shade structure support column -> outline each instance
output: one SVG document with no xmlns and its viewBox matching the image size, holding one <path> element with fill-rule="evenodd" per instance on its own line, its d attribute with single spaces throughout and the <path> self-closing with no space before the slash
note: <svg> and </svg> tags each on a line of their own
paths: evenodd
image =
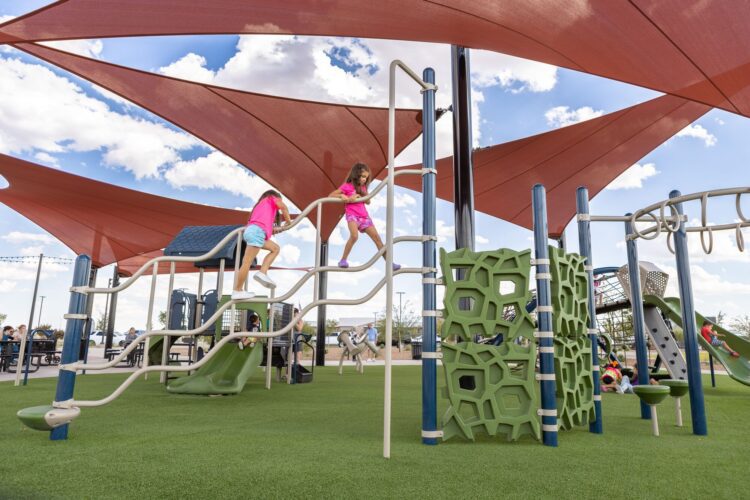
<svg viewBox="0 0 750 500">
<path fill-rule="evenodd" d="M 603 430 L 600 378 L 600 370 L 598 352 L 598 332 L 593 277 L 593 265 L 591 244 L 589 199 L 587 187 L 579 187 L 577 191 L 577 203 L 579 246 L 579 252 L 586 260 L 585 266 L 588 284 L 588 306 L 589 312 L 588 333 L 591 344 L 593 389 L 593 394 L 595 413 L 595 422 L 590 422 L 589 431 L 593 433 L 601 434 Z M 564 237 L 560 239 L 564 242 Z"/>
<path fill-rule="evenodd" d="M 326 305 L 318 306 L 316 346 L 316 366 L 325 366 L 326 334 Z M 318 299 L 323 300 L 327 298 L 327 272 L 320 272 L 318 284 Z M 320 260 L 317 265 L 322 266 L 327 265 L 328 259 L 328 241 L 322 241 L 320 245 Z"/>
<path fill-rule="evenodd" d="M 422 395 L 422 444 L 433 445 L 438 444 L 437 413 L 437 376 L 436 341 L 437 331 L 436 272 L 423 273 L 423 310 L 431 314 L 423 314 Z M 435 93 L 435 89 L 423 90 L 423 167 L 425 171 L 422 177 L 423 207 L 423 236 L 434 237 L 423 242 L 423 269 L 436 269 L 436 263 L 436 190 Z M 435 84 L 435 71 L 431 68 L 426 68 L 423 73 L 423 80 L 430 84 Z"/>
<path fill-rule="evenodd" d="M 112 348 L 117 304 L 118 293 L 116 292 L 111 294 L 109 305 L 109 310 L 107 314 L 106 336 L 105 351 Z M 115 265 L 112 278 L 112 288 L 119 286 L 119 269 L 117 265 Z"/>
<path fill-rule="evenodd" d="M 79 358 L 81 336 L 86 319 L 84 319 L 87 301 L 87 295 L 78 292 L 71 291 L 65 331 L 63 342 L 63 350 L 61 356 L 61 364 L 65 365 L 75 363 Z M 70 370 L 60 370 L 59 372 L 55 397 L 55 402 L 65 402 L 73 399 L 76 373 Z M 79 255 L 75 261 L 72 287 L 84 287 L 87 283 L 91 267 L 91 258 L 86 255 Z M 63 440 L 68 438 L 68 424 L 51 429 L 50 440 Z"/>
<path fill-rule="evenodd" d="M 551 289 L 551 279 L 549 259 L 547 214 L 546 207 L 546 194 L 544 186 L 537 184 L 532 189 L 533 228 L 535 251 L 537 296 L 537 321 L 538 327 L 535 335 L 538 339 L 539 345 L 540 372 L 538 376 L 541 390 L 542 438 L 544 445 L 556 447 L 558 443 L 556 388 L 554 365 L 554 336 L 552 318 Z"/>
<path fill-rule="evenodd" d="M 469 48 L 454 45 L 451 49 L 452 72 L 453 124 L 453 142 L 454 206 L 456 248 L 468 248 L 474 250 L 475 233 L 474 224 L 474 200 L 473 183 L 471 95 L 470 64 Z"/>
<path fill-rule="evenodd" d="M 698 347 L 696 320 L 687 243 L 686 222 L 682 219 L 683 211 L 682 202 L 672 204 L 680 220 L 678 229 L 674 234 L 674 247 L 676 262 L 681 309 L 689 387 L 689 393 L 693 433 L 697 435 L 707 435 L 707 429 L 701 371 Z M 675 198 L 681 196 L 680 190 L 673 190 L 668 197 Z"/>
<path fill-rule="evenodd" d="M 627 254 L 633 329 L 636 352 L 638 376 L 638 384 L 644 386 L 649 384 L 648 356 L 645 334 L 644 314 L 637 243 L 635 239 L 630 237 L 634 232 L 633 224 L 627 219 L 625 226 Z M 650 406 L 640 400 L 641 419 L 651 419 L 651 414 Z M 626 214 L 627 218 L 633 214 Z"/>
</svg>

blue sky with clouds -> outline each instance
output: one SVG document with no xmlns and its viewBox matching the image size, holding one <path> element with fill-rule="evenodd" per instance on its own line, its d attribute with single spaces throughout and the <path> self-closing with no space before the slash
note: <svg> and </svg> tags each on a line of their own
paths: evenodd
<svg viewBox="0 0 750 500">
<path fill-rule="evenodd" d="M 251 206 L 266 184 L 241 166 L 152 114 L 100 93 L 88 83 L 26 55 L 7 49 L 0 50 L 0 152 L 121 186 L 188 201 L 232 208 Z M 397 56 L 416 69 L 429 65 L 436 69 L 439 88 L 438 106 L 450 105 L 450 55 L 449 46 L 389 41 L 277 36 L 186 36 L 94 40 L 62 44 L 60 48 L 135 68 L 257 92 L 325 101 L 380 106 L 387 105 L 387 64 Z M 660 95 L 650 90 L 498 54 L 472 51 L 475 144 L 487 146 L 545 131 L 627 107 Z M 642 159 L 621 178 L 591 202 L 594 213 L 619 215 L 662 199 L 675 187 L 685 193 L 724 187 L 748 185 L 748 119 L 716 109 Z M 720 309 L 734 316 L 746 313 L 750 299 L 750 251 L 740 254 L 729 234 L 717 236 L 717 248 L 711 256 L 702 255 L 696 241 L 691 242 L 695 292 L 698 308 L 710 316 Z M 70 251 L 25 218 L 0 204 L 0 255 L 71 255 Z M 27 322 L 35 267 L 0 264 L 0 309 L 12 324 Z M 531 232 L 477 213 L 477 249 L 530 247 Z M 47 296 L 42 321 L 61 326 L 71 274 L 70 267 L 47 264 L 39 294 Z M 622 265 L 625 261 L 622 224 L 594 226 L 594 265 Z M 280 264 L 298 267 L 312 264 L 313 236 L 308 226 L 277 238 L 283 249 Z M 363 295 L 383 274 L 381 263 L 354 280 L 351 275 L 332 275 L 328 292 L 332 298 Z M 143 312 L 148 284 L 143 282 L 120 298 L 117 330 L 145 325 Z M 415 234 L 421 229 L 419 194 L 399 189 L 397 234 Z M 674 272 L 674 263 L 663 240 L 641 244 L 641 257 Z M 440 201 L 438 213 L 441 245 L 452 249 L 452 207 Z M 382 293 L 357 311 L 331 307 L 330 317 L 366 316 L 383 309 L 386 300 Z M 9 1 L 0 3 L 0 18 L 19 15 L 49 2 L 38 1 Z M 399 277 L 397 285 L 418 311 L 420 288 L 418 277 Z M 716 224 L 735 220 L 731 202 L 712 204 L 708 219 Z M 450 155 L 450 119 L 444 119 L 438 126 L 438 157 Z M 398 105 L 420 107 L 420 96 L 415 90 L 402 85 Z M 361 238 L 350 260 L 361 263 L 374 251 L 374 245 Z M 397 261 L 417 265 L 415 246 L 396 249 Z M 332 238 L 331 261 L 339 260 L 345 233 L 339 229 Z M 380 199 L 370 207 L 377 226 L 382 232 L 385 210 Z M 419 160 L 420 144 L 416 143 L 399 158 L 403 165 Z M 274 275 L 282 288 L 294 283 L 297 273 L 280 271 Z M 196 276 L 180 276 L 177 285 L 195 289 Z M 578 247 L 574 225 L 565 232 L 571 249 Z M 294 302 L 308 302 L 313 291 L 307 285 Z M 112 269 L 101 270 L 99 283 L 105 285 Z M 95 304 L 95 311 L 103 311 L 103 298 Z M 24 110 L 29 116 L 24 121 L 16 118 Z M 743 201 L 746 213 L 750 212 L 750 201 Z M 688 214 L 699 217 L 695 206 Z"/>
</svg>

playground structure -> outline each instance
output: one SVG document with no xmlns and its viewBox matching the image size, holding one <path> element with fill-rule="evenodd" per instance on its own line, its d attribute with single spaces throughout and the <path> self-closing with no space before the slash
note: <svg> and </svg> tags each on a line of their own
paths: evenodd
<svg viewBox="0 0 750 500">
<path fill-rule="evenodd" d="M 68 424 L 80 414 L 80 408 L 102 406 L 114 400 L 140 376 L 153 372 L 161 372 L 161 382 L 167 382 L 168 372 L 195 372 L 193 376 L 180 379 L 172 385 L 174 393 L 189 387 L 189 392 L 202 394 L 214 389 L 205 385 L 210 380 L 214 385 L 232 385 L 221 389 L 221 393 L 234 392 L 258 363 L 260 341 L 243 356 L 231 355 L 229 348 L 237 349 L 230 341 L 247 337 L 267 340 L 266 386 L 270 389 L 270 379 L 273 339 L 289 333 L 295 321 L 275 331 L 272 314 L 267 332 L 234 331 L 238 303 L 273 304 L 288 300 L 313 276 L 316 282 L 313 302 L 301 308 L 298 319 L 314 308 L 323 305 L 354 305 L 369 301 L 381 288 L 386 287 L 386 346 L 392 343 L 393 277 L 398 274 L 417 273 L 432 279 L 431 296 L 434 304 L 436 227 L 435 220 L 435 98 L 434 70 L 426 68 L 421 78 L 402 62 L 395 60 L 390 65 L 389 81 L 388 178 L 360 200 L 367 202 L 385 188 L 387 194 L 386 245 L 363 265 L 342 269 L 332 266 L 316 266 L 305 273 L 289 291 L 275 298 L 273 290 L 270 298 L 255 298 L 241 301 L 229 300 L 218 306 L 213 314 L 201 325 L 193 328 L 154 330 L 152 320 L 159 264 L 165 262 L 170 264 L 168 295 L 171 302 L 176 263 L 202 262 L 215 257 L 231 240 L 236 238 L 235 273 L 240 263 L 242 228 L 229 232 L 211 251 L 199 256 L 167 256 L 157 257 L 142 265 L 128 280 L 112 288 L 96 288 L 87 284 L 92 259 L 82 254 L 76 259 L 64 340 L 60 373 L 53 405 L 28 408 L 18 412 L 19 419 L 31 428 L 50 431 L 50 439 L 67 439 Z M 132 285 L 150 269 L 152 269 L 146 331 L 107 363 L 80 362 L 78 348 L 85 325 L 91 318 L 87 311 L 87 299 L 95 294 L 119 293 Z M 149 365 L 149 356 L 144 356 L 144 366 L 134 372 L 107 397 L 97 400 L 74 400 L 75 377 L 78 370 L 101 370 L 114 366 L 133 352 L 141 342 L 147 343 L 144 351 L 148 353 L 151 339 L 159 337 L 163 347 L 172 337 L 196 337 L 216 323 L 228 309 L 230 330 L 201 360 L 186 366 L 169 365 L 168 348 L 161 347 L 161 364 Z M 423 169 L 395 169 L 395 76 L 398 68 L 420 86 L 423 96 L 422 124 L 423 128 Z M 423 235 L 393 237 L 394 180 L 397 175 L 421 175 L 424 184 Z M 318 282 L 321 272 L 357 272 L 369 268 L 383 255 L 386 261 L 385 276 L 365 296 L 355 299 L 318 299 Z M 393 247 L 400 242 L 420 242 L 423 246 L 424 267 L 393 270 Z M 383 455 L 390 457 L 390 421 L 391 353 L 386 349 Z M 291 229 L 315 209 L 320 223 L 324 203 L 344 203 L 339 198 L 322 198 L 308 205 L 286 229 Z M 424 353 L 435 353 L 436 322 L 434 313 L 424 330 Z M 227 373 L 226 365 L 240 368 L 231 381 L 213 376 Z M 315 263 L 320 263 L 320 224 L 318 224 Z M 222 259 L 217 290 L 222 290 L 224 268 Z M 435 356 L 431 356 L 432 373 L 435 373 Z M 168 325 L 171 306 L 170 301 L 167 313 Z"/>
<path fill-rule="evenodd" d="M 351 357 L 354 362 L 358 373 L 364 373 L 364 366 L 362 360 L 362 354 L 369 349 L 373 354 L 378 355 L 379 351 L 378 347 L 367 338 L 366 332 L 362 333 L 353 341 L 349 333 L 343 332 L 338 335 L 339 342 L 344 345 L 340 358 L 338 372 L 340 376 L 343 372 L 343 362 L 347 357 Z"/>
</svg>

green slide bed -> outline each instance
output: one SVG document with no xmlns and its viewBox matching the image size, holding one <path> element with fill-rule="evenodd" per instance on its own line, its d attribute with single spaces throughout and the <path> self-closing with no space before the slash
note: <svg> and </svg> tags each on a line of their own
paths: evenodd
<svg viewBox="0 0 750 500">
<path fill-rule="evenodd" d="M 714 330 L 725 337 L 720 337 L 734 350 L 740 354 L 739 358 L 732 357 L 725 349 L 712 346 L 701 336 L 699 332 L 704 319 L 702 315 L 696 312 L 696 318 L 698 329 L 698 340 L 701 346 L 722 364 L 731 378 L 743 384 L 750 386 L 750 340 L 732 333 L 718 325 L 714 325 Z M 678 325 L 682 327 L 681 311 L 679 298 L 661 298 L 647 294 L 644 298 L 644 303 L 656 306 Z"/>
<path fill-rule="evenodd" d="M 179 378 L 169 383 L 167 390 L 171 393 L 207 395 L 228 394 L 237 394 L 241 392 L 246 382 L 261 363 L 263 356 L 263 344 L 259 342 L 252 347 L 247 347 L 243 350 L 239 350 L 236 343 L 230 343 L 225 345 L 204 365 L 191 375 Z"/>
</svg>

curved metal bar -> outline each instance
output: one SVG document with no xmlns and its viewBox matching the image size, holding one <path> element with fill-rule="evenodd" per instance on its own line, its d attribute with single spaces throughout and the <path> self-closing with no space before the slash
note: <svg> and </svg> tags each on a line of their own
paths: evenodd
<svg viewBox="0 0 750 500">
<path fill-rule="evenodd" d="M 705 226 L 705 229 L 699 232 L 701 245 L 705 253 L 708 254 L 712 253 L 713 247 L 714 245 L 713 230 L 711 226 Z M 706 245 L 704 235 L 706 233 L 708 233 L 709 237 L 708 248 Z"/>
<path fill-rule="evenodd" d="M 742 211 L 741 202 L 741 197 L 742 193 L 737 193 L 735 203 L 738 216 L 742 222 L 750 222 L 744 215 Z"/>
<path fill-rule="evenodd" d="M 740 222 L 736 226 L 735 232 L 735 236 L 738 248 L 740 252 L 744 252 L 745 247 L 744 242 L 744 237 L 741 230 L 743 226 Z"/>
<path fill-rule="evenodd" d="M 257 338 L 273 338 L 288 334 L 294 326 L 294 322 L 291 322 L 283 328 L 274 332 L 253 332 L 245 331 L 233 333 L 222 338 L 206 356 L 196 363 L 182 366 L 170 365 L 153 365 L 141 368 L 133 372 L 118 388 L 105 398 L 98 400 L 70 400 L 62 402 L 55 402 L 54 406 L 59 408 L 80 407 L 94 407 L 108 404 L 121 395 L 140 375 L 151 372 L 169 371 L 174 372 L 184 372 L 197 370 L 209 362 L 223 346 L 232 340 L 250 336 Z M 325 299 L 316 301 L 307 305 L 300 311 L 299 315 L 303 316 L 313 308 L 323 305 L 357 305 L 368 301 L 387 283 L 385 276 L 363 297 L 355 299 Z M 421 274 L 425 273 L 425 268 L 404 268 L 394 271 L 394 275 L 403 274 Z M 71 368 L 76 364 L 66 365 Z M 161 336 L 166 332 L 160 332 Z"/>
<path fill-rule="evenodd" d="M 227 234 L 211 251 L 199 256 L 162 256 L 156 257 L 143 264 L 138 270 L 134 272 L 130 278 L 116 287 L 108 288 L 75 287 L 75 291 L 81 293 L 116 293 L 128 288 L 152 265 L 159 262 L 199 262 L 210 259 L 214 256 L 234 237 L 244 231 L 244 228 L 239 228 Z M 301 222 L 305 216 L 318 206 L 324 203 L 346 203 L 342 199 L 325 197 L 318 199 L 306 207 L 295 219 L 292 223 L 284 227 L 283 232 L 291 229 Z M 374 190 L 356 201 L 360 202 L 365 202 L 371 199 L 387 186 L 387 182 L 381 182 Z M 405 175 L 422 175 L 424 169 L 401 169 L 394 172 L 394 176 Z"/>
<path fill-rule="evenodd" d="M 140 335 L 126 348 L 119 354 L 106 363 L 98 364 L 86 364 L 78 362 L 68 365 L 61 365 L 60 369 L 76 369 L 101 370 L 114 367 L 134 350 L 141 341 L 154 336 L 196 336 L 206 331 L 208 327 L 222 317 L 224 311 L 235 305 L 237 301 L 230 300 L 217 308 L 214 314 L 201 326 L 188 330 L 158 330 L 148 331 Z M 272 299 L 257 298 L 242 300 L 243 303 L 270 303 L 284 302 L 295 294 L 306 282 L 311 276 L 323 271 L 358 272 L 369 268 L 386 250 L 385 245 L 373 255 L 369 261 L 361 265 L 343 269 L 336 266 L 319 266 L 310 270 L 286 293 Z M 394 244 L 407 241 L 412 242 L 420 242 L 424 241 L 424 236 L 403 236 L 394 239 Z"/>
<path fill-rule="evenodd" d="M 636 221 L 639 217 L 637 212 L 630 217 L 631 228 L 632 227 L 635 235 L 645 240 L 651 240 L 655 239 L 660 235 L 662 230 L 660 221 L 658 217 L 650 212 L 640 215 L 645 215 L 646 217 L 651 218 L 654 223 L 654 226 L 652 226 L 643 231 L 639 231 L 636 225 Z M 647 236 L 652 233 L 654 234 L 651 236 Z"/>
</svg>

